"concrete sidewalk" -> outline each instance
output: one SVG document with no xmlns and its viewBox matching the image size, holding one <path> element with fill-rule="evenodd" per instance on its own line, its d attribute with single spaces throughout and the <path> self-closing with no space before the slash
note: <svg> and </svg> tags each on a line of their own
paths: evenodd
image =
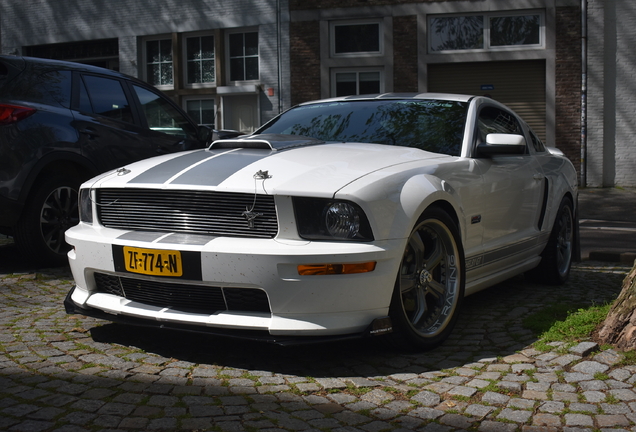
<svg viewBox="0 0 636 432">
<path fill-rule="evenodd" d="M 629 264 L 633 264 L 636 257 L 636 189 L 602 188 L 581 188 L 579 192 L 579 212 L 581 247 L 581 256 L 583 260 L 618 262 Z"/>
</svg>

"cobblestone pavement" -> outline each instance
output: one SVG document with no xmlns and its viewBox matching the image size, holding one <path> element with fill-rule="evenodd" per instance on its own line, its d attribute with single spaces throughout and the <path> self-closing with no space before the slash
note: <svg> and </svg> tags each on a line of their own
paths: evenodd
<svg viewBox="0 0 636 432">
<path fill-rule="evenodd" d="M 439 348 L 425 353 L 408 354 L 387 350 L 372 340 L 296 347 L 284 347 L 191 334 L 130 327 L 76 315 L 66 316 L 61 302 L 73 283 L 67 268 L 0 275 L 0 431 L 102 431 L 121 430 L 252 431 L 261 430 L 369 432 L 397 430 L 447 431 L 456 430 L 500 431 L 636 430 L 636 367 L 621 362 L 621 355 L 610 349 L 602 351 L 591 341 L 572 346 L 555 343 L 551 351 L 541 352 L 529 347 L 537 338 L 521 324 L 524 318 L 553 303 L 588 305 L 613 300 L 630 265 L 586 262 L 574 266 L 570 283 L 558 288 L 531 284 L 521 276 L 467 298 L 458 324 L 451 338 Z"/>
</svg>

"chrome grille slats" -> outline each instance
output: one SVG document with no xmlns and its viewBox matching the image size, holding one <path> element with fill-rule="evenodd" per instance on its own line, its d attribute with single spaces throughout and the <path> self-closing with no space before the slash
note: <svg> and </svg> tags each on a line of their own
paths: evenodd
<svg viewBox="0 0 636 432">
<path fill-rule="evenodd" d="M 106 227 L 119 229 L 174 232 L 250 238 L 273 238 L 277 235 L 278 225 L 274 197 L 269 195 L 256 195 L 252 194 L 205 191 L 138 189 L 96 189 L 97 212 L 100 223 Z M 255 220 L 252 229 L 243 214 L 247 209 L 260 214 Z"/>
</svg>

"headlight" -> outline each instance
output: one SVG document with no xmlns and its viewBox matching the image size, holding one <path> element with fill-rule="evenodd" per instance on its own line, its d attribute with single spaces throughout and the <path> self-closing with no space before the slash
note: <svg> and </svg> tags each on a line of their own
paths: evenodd
<svg viewBox="0 0 636 432">
<path fill-rule="evenodd" d="M 369 241 L 374 239 L 367 217 L 359 206 L 353 202 L 338 200 L 293 197 L 293 202 L 299 235 L 303 238 L 313 240 Z"/>
<path fill-rule="evenodd" d="M 78 206 L 79 208 L 79 213 L 80 221 L 86 223 L 93 223 L 93 216 L 91 194 L 91 188 L 84 188 L 80 189 Z"/>
</svg>

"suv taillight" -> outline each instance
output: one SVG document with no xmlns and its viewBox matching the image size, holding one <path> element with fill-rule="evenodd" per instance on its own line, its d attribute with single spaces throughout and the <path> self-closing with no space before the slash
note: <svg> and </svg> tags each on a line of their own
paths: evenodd
<svg viewBox="0 0 636 432">
<path fill-rule="evenodd" d="M 0 125 L 5 125 L 15 123 L 33 114 L 36 110 L 32 108 L 18 106 L 12 105 L 0 104 Z"/>
</svg>

